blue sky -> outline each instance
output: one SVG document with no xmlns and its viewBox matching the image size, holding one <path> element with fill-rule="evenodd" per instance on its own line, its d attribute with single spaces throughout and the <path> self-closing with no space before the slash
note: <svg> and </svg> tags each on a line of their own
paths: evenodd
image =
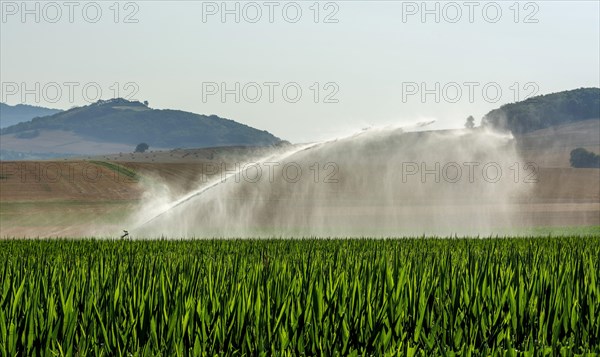
<svg viewBox="0 0 600 357">
<path fill-rule="evenodd" d="M 600 87 L 600 6 L 598 1 L 575 1 L 419 2 L 382 1 L 210 2 L 193 1 L 75 2 L 71 9 L 62 3 L 27 2 L 24 10 L 20 2 L 2 1 L 0 72 L 2 85 L 1 100 L 10 104 L 25 103 L 65 109 L 95 99 L 98 87 L 104 100 L 117 95 L 148 101 L 153 108 L 175 108 L 203 114 L 216 114 L 265 130 L 295 142 L 323 139 L 354 131 L 370 125 L 400 125 L 436 119 L 435 128 L 461 127 L 469 114 L 478 120 L 492 108 L 530 96 L 583 87 Z"/>
</svg>

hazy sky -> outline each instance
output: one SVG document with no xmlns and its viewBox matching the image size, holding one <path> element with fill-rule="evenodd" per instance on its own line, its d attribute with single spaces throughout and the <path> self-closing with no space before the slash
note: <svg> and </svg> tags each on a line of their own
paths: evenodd
<svg viewBox="0 0 600 357">
<path fill-rule="evenodd" d="M 35 2 L 3 1 L 0 38 L 1 100 L 10 104 L 25 103 L 64 109 L 98 99 L 98 88 L 103 99 L 119 96 L 148 101 L 153 108 L 171 108 L 225 117 L 262 129 L 294 142 L 317 140 L 357 130 L 369 125 L 403 124 L 436 119 L 435 128 L 461 127 L 469 114 L 479 120 L 484 114 L 502 104 L 524 99 L 531 94 L 542 94 L 582 87 L 600 87 L 600 1 L 481 2 L 315 1 L 278 2 L 274 1 L 240 2 L 163 1 Z"/>
</svg>

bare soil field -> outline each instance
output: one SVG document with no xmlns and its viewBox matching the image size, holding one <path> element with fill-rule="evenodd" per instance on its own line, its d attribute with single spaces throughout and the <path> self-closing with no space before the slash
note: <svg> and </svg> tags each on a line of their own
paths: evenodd
<svg viewBox="0 0 600 357">
<path fill-rule="evenodd" d="M 115 236 L 125 229 L 114 224 L 135 210 L 147 187 L 156 184 L 166 185 L 174 196 L 183 195 L 222 171 L 234 169 L 235 163 L 249 162 L 265 154 L 269 149 L 234 147 L 186 150 L 180 149 L 170 151 L 107 155 L 57 161 L 0 162 L 0 237 L 21 236 L 75 236 L 85 233 L 91 225 L 102 225 L 114 228 Z M 511 203 L 518 215 L 516 224 L 525 227 L 556 226 L 600 226 L 600 169 L 570 169 L 568 159 L 570 150 L 581 145 L 597 153 L 600 146 L 600 138 L 594 134 L 600 133 L 600 120 L 592 120 L 532 133 L 518 139 L 524 160 L 536 163 L 538 180 L 529 196 L 514 198 Z M 330 214 L 361 215 L 372 214 L 378 202 L 363 202 L 333 209 Z M 269 199 L 287 200 L 286 193 L 281 191 Z M 435 202 L 420 202 L 425 215 L 427 205 L 435 205 Z M 484 203 L 479 207 L 468 207 L 475 211 L 489 208 Z M 421 207 L 407 207 L 418 214 Z M 228 197 L 234 201 L 245 197 Z M 325 196 L 322 204 L 328 204 Z"/>
<path fill-rule="evenodd" d="M 600 119 L 592 119 L 553 127 L 535 131 L 516 138 L 524 160 L 534 162 L 540 167 L 549 168 L 570 168 L 569 160 L 571 150 L 578 148 L 582 148 L 596 153 L 600 153 Z"/>
<path fill-rule="evenodd" d="M 176 195 L 182 195 L 197 186 L 206 170 L 200 163 L 121 163 L 122 167 L 134 170 L 140 177 L 133 179 L 99 164 L 84 161 L 62 162 L 43 161 L 39 162 L 1 162 L 0 221 L 0 236 L 76 236 L 87 232 L 90 226 L 99 224 L 110 226 L 132 212 L 144 193 L 144 186 L 156 182 L 167 182 Z M 513 204 L 519 214 L 518 224 L 528 227 L 549 226 L 600 226 L 600 169 L 541 168 L 539 172 L 539 182 L 534 185 L 533 195 L 516 200 Z M 331 210 L 331 214 L 362 215 L 374 210 L 372 202 L 365 202 L 357 207 L 354 202 L 348 207 L 337 207 Z M 415 214 L 419 214 L 419 207 L 405 207 Z M 435 202 L 422 202 L 422 211 L 427 212 L 427 205 Z M 127 227 L 114 226 L 115 235 Z M 286 200 L 284 192 L 273 199 Z M 487 209 L 483 204 L 479 207 L 469 207 L 474 210 Z M 243 199 L 238 196 L 229 199 Z M 328 204 L 324 197 L 323 204 Z"/>
<path fill-rule="evenodd" d="M 137 180 L 98 164 L 81 161 L 23 161 L 21 162 L 0 162 L 0 236 L 30 237 L 47 236 L 72 236 L 84 232 L 92 224 L 107 223 L 131 211 L 142 193 L 142 188 Z"/>
<path fill-rule="evenodd" d="M 93 162 L 81 161 L 13 161 L 13 162 L 0 162 L 0 175 L 1 183 L 0 200 L 3 204 L 7 202 L 68 201 L 95 201 L 134 200 L 139 197 L 141 190 L 137 180 Z"/>
<path fill-rule="evenodd" d="M 96 225 L 111 226 L 134 211 L 147 187 L 154 184 L 166 184 L 174 196 L 182 195 L 194 188 L 202 181 L 220 173 L 220 169 L 233 169 L 236 163 L 249 161 L 254 156 L 267 152 L 265 148 L 228 147 L 224 148 L 200 149 L 94 156 L 56 161 L 10 161 L 0 162 L 0 237 L 23 237 L 77 236 L 89 232 L 89 227 Z M 124 227 L 114 226 L 115 234 L 119 234 Z"/>
</svg>

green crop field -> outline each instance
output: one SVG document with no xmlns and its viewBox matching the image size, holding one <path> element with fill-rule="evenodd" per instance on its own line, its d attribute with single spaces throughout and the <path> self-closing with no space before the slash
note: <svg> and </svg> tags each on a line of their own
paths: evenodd
<svg viewBox="0 0 600 357">
<path fill-rule="evenodd" d="M 487 355 L 597 355 L 600 351 L 600 235 L 586 237 L 469 239 L 243 240 L 128 241 L 100 240 L 0 240 L 0 356 L 41 355 L 194 355 L 419 355 Z"/>
</svg>

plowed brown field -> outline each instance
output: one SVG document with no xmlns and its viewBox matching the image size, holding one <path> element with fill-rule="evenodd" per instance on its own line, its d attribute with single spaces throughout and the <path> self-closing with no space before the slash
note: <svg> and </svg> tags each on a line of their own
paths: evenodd
<svg viewBox="0 0 600 357">
<path fill-rule="evenodd" d="M 264 154 L 267 149 L 233 147 L 225 148 L 195 149 L 88 157 L 77 160 L 47 161 L 0 162 L 0 237 L 27 236 L 76 236 L 90 232 L 88 227 L 100 225 L 112 229 L 117 236 L 123 228 L 114 224 L 133 212 L 147 187 L 157 182 L 165 183 L 174 196 L 182 195 L 197 187 L 206 176 L 218 174 L 219 167 L 233 168 L 233 163 L 246 162 Z M 568 154 L 575 147 L 582 146 L 596 152 L 600 151 L 600 120 L 591 120 L 555 128 L 542 130 L 517 138 L 524 160 L 538 163 L 538 180 L 530 196 L 517 198 L 512 204 L 521 217 L 516 224 L 528 227 L 551 226 L 600 226 L 600 169 L 575 169 L 569 167 Z M 346 207 L 335 214 L 351 214 L 353 210 L 369 209 L 364 207 Z M 275 199 L 286 199 L 284 193 Z"/>
</svg>

